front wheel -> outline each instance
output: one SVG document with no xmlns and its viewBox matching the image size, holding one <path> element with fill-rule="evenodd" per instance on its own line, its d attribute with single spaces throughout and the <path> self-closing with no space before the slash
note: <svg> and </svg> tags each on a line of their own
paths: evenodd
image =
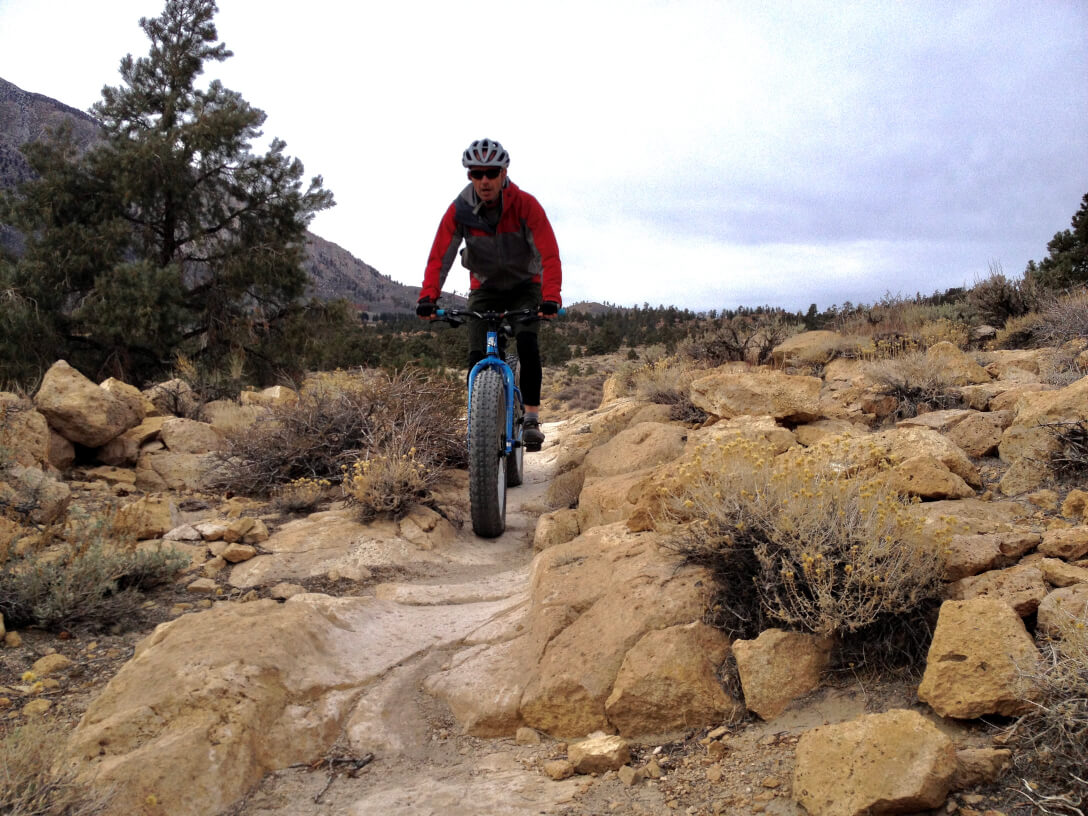
<svg viewBox="0 0 1088 816">
<path fill-rule="evenodd" d="M 471 403 L 469 407 L 469 458 L 470 500 L 473 531 L 481 537 L 496 537 L 504 533 L 507 483 L 505 445 L 506 419 L 505 390 L 502 375 L 494 369 L 485 369 L 478 374 L 473 384 Z"/>
</svg>

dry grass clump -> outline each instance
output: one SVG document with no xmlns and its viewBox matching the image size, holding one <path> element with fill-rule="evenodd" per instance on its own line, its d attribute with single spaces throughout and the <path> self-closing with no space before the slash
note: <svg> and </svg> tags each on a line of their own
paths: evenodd
<svg viewBox="0 0 1088 816">
<path fill-rule="evenodd" d="M 189 563 L 187 558 L 173 549 L 142 550 L 136 549 L 136 527 L 128 517 L 112 508 L 96 515 L 72 514 L 65 522 L 37 528 L 11 520 L 0 528 L 0 609 L 7 625 L 16 628 L 35 625 L 49 630 L 81 623 L 97 629 L 130 625 L 144 600 L 143 592 L 172 580 Z"/>
<path fill-rule="evenodd" d="M 77 782 L 74 771 L 65 765 L 64 749 L 67 736 L 63 728 L 47 721 L 33 720 L 13 729 L 0 740 L 0 812 L 8 816 L 92 816 L 108 812 L 109 796 Z"/>
<path fill-rule="evenodd" d="M 1054 299 L 1040 310 L 1043 320 L 1039 333 L 1040 338 L 1046 345 L 1059 345 L 1075 339 L 1088 336 L 1088 288 L 1082 288 L 1074 292 Z"/>
<path fill-rule="evenodd" d="M 1088 806 L 1088 770 L 1084 761 L 1088 755 L 1088 614 L 1077 615 L 1066 613 L 1058 623 L 1058 635 L 1042 643 L 1043 659 L 1040 670 L 1030 676 L 1033 694 L 1030 713 L 1019 719 L 1010 731 L 1009 741 L 1018 749 L 1014 754 L 1016 766 L 1025 777 L 1025 789 L 1020 793 L 1043 813 L 1082 814 Z"/>
<path fill-rule="evenodd" d="M 852 476 L 871 465 L 858 450 L 854 465 L 836 460 L 834 439 L 802 451 L 791 451 L 775 456 L 768 444 L 741 438 L 701 449 L 680 475 L 681 492 L 665 498 L 666 518 L 678 526 L 673 545 L 689 560 L 710 567 L 719 582 L 714 621 L 735 636 L 753 637 L 769 626 L 783 626 L 820 635 L 864 635 L 888 620 L 918 614 L 938 595 L 941 572 L 938 543 L 922 544 L 921 523 L 909 510 L 909 504 L 876 481 Z"/>
<path fill-rule="evenodd" d="M 670 406 L 670 416 L 673 420 L 698 423 L 707 420 L 707 414 L 693 404 L 690 398 L 690 384 L 702 372 L 674 357 L 667 357 L 622 372 L 620 381 L 625 392 L 645 401 Z"/>
<path fill-rule="evenodd" d="M 310 513 L 328 497 L 332 484 L 328 479 L 300 478 L 283 485 L 275 487 L 271 494 L 271 502 L 276 509 L 286 513 Z"/>
<path fill-rule="evenodd" d="M 947 372 L 941 364 L 930 360 L 923 352 L 913 351 L 888 359 L 875 361 L 866 365 L 866 374 L 877 383 L 881 394 L 897 399 L 897 408 L 889 418 L 894 421 L 913 417 L 927 411 L 954 408 L 961 404 L 961 398 L 957 389 L 950 380 Z"/>
<path fill-rule="evenodd" d="M 386 514 L 399 517 L 413 505 L 424 501 L 439 475 L 438 471 L 427 467 L 416 458 L 415 448 L 399 456 L 382 455 L 358 461 L 346 472 L 343 484 L 344 492 L 358 508 L 362 519 L 367 520 Z"/>
<path fill-rule="evenodd" d="M 464 387 L 462 379 L 414 368 L 396 372 L 382 371 L 336 372 L 308 379 L 295 402 L 272 406 L 250 427 L 227 435 L 225 449 L 221 451 L 216 480 L 219 486 L 245 494 L 269 495 L 279 486 L 301 479 L 327 480 L 336 485 L 356 461 L 382 457 L 399 457 L 414 448 L 416 461 L 428 470 L 465 464 Z"/>
<path fill-rule="evenodd" d="M 1088 420 L 1048 423 L 1043 426 L 1057 439 L 1058 447 L 1050 453 L 1050 467 L 1059 479 L 1081 483 L 1088 474 Z"/>
</svg>

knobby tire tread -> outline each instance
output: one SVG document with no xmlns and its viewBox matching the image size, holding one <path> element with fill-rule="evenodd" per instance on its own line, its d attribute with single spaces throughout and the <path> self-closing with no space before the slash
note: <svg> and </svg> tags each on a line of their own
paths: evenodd
<svg viewBox="0 0 1088 816">
<path fill-rule="evenodd" d="M 483 537 L 497 537 L 505 531 L 505 512 L 507 479 L 503 452 L 505 439 L 505 392 L 502 375 L 497 370 L 489 369 L 480 372 L 474 381 L 469 416 L 470 431 L 469 450 L 470 505 L 473 529 L 476 534 Z"/>
</svg>

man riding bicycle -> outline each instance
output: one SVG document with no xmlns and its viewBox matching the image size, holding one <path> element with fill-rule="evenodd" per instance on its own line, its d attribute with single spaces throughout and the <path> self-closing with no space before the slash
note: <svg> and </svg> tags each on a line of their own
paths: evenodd
<svg viewBox="0 0 1088 816">
<path fill-rule="evenodd" d="M 543 208 L 533 196 L 521 190 L 506 177 L 510 156 L 498 141 L 483 139 L 474 141 L 463 153 L 462 163 L 467 169 L 470 183 L 450 205 L 440 223 L 429 256 L 416 313 L 422 319 L 433 319 L 441 290 L 462 241 L 461 262 L 470 272 L 469 310 L 478 312 L 532 309 L 548 320 L 556 315 L 561 305 L 562 270 L 556 238 Z M 545 438 L 540 429 L 539 412 L 542 373 L 536 321 L 515 325 L 517 349 L 521 364 L 521 389 L 525 410 L 523 440 L 529 450 L 538 450 Z M 486 325 L 473 319 L 469 328 L 469 369 L 485 355 Z"/>
</svg>

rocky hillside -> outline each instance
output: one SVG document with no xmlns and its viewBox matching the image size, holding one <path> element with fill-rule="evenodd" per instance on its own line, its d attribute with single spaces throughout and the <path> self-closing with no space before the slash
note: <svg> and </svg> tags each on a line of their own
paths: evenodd
<svg viewBox="0 0 1088 816">
<path fill-rule="evenodd" d="M 32 173 L 20 150 L 22 145 L 45 137 L 47 133 L 65 123 L 71 123 L 77 142 L 82 148 L 92 144 L 98 138 L 98 126 L 94 117 L 44 95 L 27 92 L 0 77 L 0 189 L 12 187 L 30 178 Z M 412 312 L 418 295 L 418 288 L 397 283 L 335 244 L 309 233 L 306 267 L 312 279 L 312 294 L 324 300 L 344 299 L 369 314 Z M 15 231 L 0 224 L 0 247 L 18 253 L 21 247 L 21 236 Z"/>
</svg>

